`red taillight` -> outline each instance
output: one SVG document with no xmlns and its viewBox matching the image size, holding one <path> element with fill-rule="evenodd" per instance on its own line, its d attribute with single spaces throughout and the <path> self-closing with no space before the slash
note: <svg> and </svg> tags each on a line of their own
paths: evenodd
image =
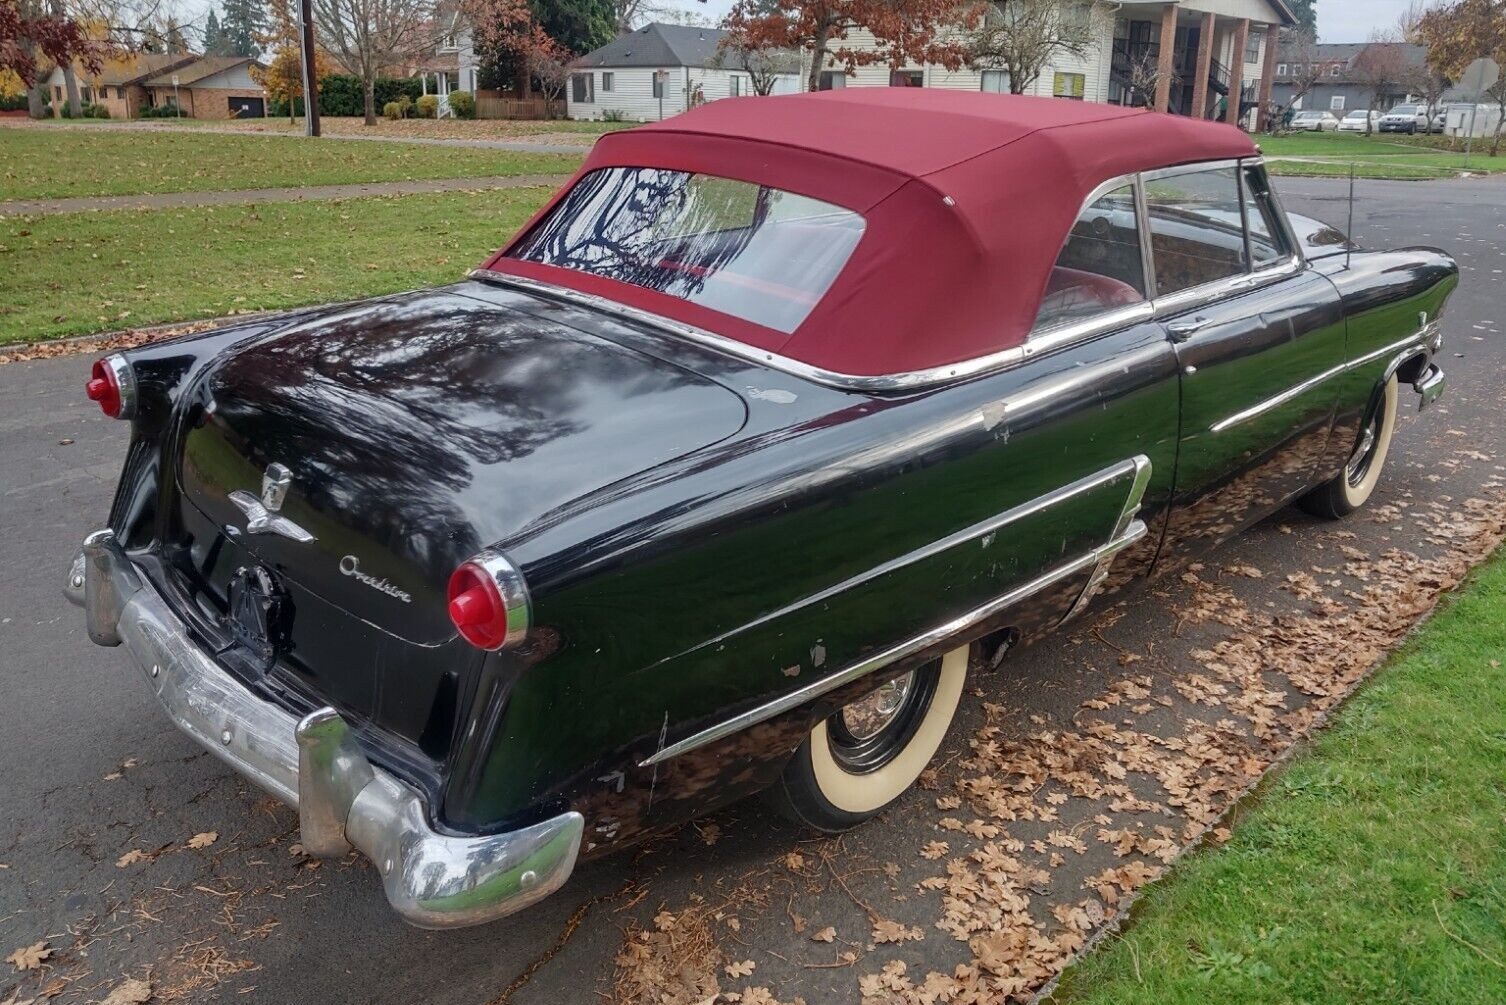
<svg viewBox="0 0 1506 1005">
<path fill-rule="evenodd" d="M 447 595 L 449 617 L 462 637 L 477 648 L 497 650 L 522 638 L 528 627 L 529 603 L 521 577 L 509 562 L 497 555 L 485 552 L 459 566 L 449 580 Z"/>
<path fill-rule="evenodd" d="M 85 387 L 87 397 L 99 404 L 104 414 L 110 418 L 129 419 L 134 418 L 136 395 L 136 383 L 132 367 L 120 354 L 113 354 L 97 360 L 93 365 L 90 378 Z"/>
<path fill-rule="evenodd" d="M 86 394 L 89 399 L 98 403 L 105 415 L 115 418 L 120 416 L 122 403 L 119 382 L 112 367 L 107 364 L 106 360 L 100 359 L 92 365 L 91 378 L 86 385 Z"/>
</svg>

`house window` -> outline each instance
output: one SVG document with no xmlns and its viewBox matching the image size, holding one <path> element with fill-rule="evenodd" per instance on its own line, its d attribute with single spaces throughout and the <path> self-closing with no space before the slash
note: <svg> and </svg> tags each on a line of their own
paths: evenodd
<svg viewBox="0 0 1506 1005">
<path fill-rule="evenodd" d="M 1286 76 L 1288 71 L 1288 67 L 1286 63 L 1278 63 L 1277 65 L 1276 72 L 1278 76 Z"/>
<path fill-rule="evenodd" d="M 667 75 L 662 71 L 655 71 L 653 78 L 652 91 L 652 96 L 657 99 L 662 99 L 665 95 L 665 83 Z"/>
<path fill-rule="evenodd" d="M 116 98 L 120 100 L 125 100 L 126 96 L 124 87 L 116 87 Z"/>
<path fill-rule="evenodd" d="M 729 96 L 736 97 L 742 96 L 742 78 L 735 74 L 729 76 Z"/>
<path fill-rule="evenodd" d="M 1261 37 L 1257 35 L 1251 35 L 1247 37 L 1244 58 L 1244 63 L 1256 63 L 1260 61 L 1261 51 Z"/>
<path fill-rule="evenodd" d="M 1080 73 L 1070 73 L 1058 72 L 1054 74 L 1053 96 L 1081 100 L 1085 98 L 1085 75 Z"/>
<path fill-rule="evenodd" d="M 846 74 L 839 71 L 823 71 L 820 75 L 818 90 L 825 90 L 841 89 L 846 87 Z"/>
<path fill-rule="evenodd" d="M 589 103 L 594 100 L 593 89 L 593 74 L 573 74 L 571 80 L 571 101 L 578 103 Z"/>
<path fill-rule="evenodd" d="M 891 71 L 889 82 L 890 87 L 924 87 L 924 80 L 923 71 L 916 70 L 912 71 Z"/>
<path fill-rule="evenodd" d="M 1330 110 L 1337 112 L 1341 112 L 1345 110 L 1345 96 L 1341 95 L 1335 95 L 1330 100 Z"/>
<path fill-rule="evenodd" d="M 1009 93 L 1009 71 L 1005 69 L 988 69 L 981 72 L 981 91 L 991 93 Z"/>
<path fill-rule="evenodd" d="M 614 91 L 614 80 L 615 74 L 612 72 L 603 72 L 601 76 L 601 91 L 604 93 L 610 93 Z"/>
<path fill-rule="evenodd" d="M 1337 63 L 1330 66 L 1330 76 L 1335 78 L 1340 76 L 1342 68 L 1342 65 Z"/>
<path fill-rule="evenodd" d="M 1134 187 L 1126 185 L 1107 194 L 1085 209 L 1071 230 L 1050 276 L 1033 329 L 1037 331 L 1098 316 L 1120 308 L 1140 303 L 1145 299 L 1145 284 Z"/>
<path fill-rule="evenodd" d="M 1063 33 L 1072 38 L 1084 38 L 1090 33 L 1092 12 L 1090 3 L 1074 3 L 1063 6 L 1060 16 Z"/>
</svg>

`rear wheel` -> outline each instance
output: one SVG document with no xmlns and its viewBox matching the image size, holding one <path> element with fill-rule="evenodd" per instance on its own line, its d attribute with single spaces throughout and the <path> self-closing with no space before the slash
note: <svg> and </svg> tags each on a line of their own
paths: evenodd
<svg viewBox="0 0 1506 1005">
<path fill-rule="evenodd" d="M 785 816 L 815 830 L 832 833 L 849 829 L 875 816 L 899 798 L 927 767 L 945 736 L 959 704 L 968 665 L 969 647 L 964 646 L 883 686 L 818 723 L 790 761 L 778 783 L 767 793 L 770 802 Z"/>
<path fill-rule="evenodd" d="M 1393 374 L 1382 389 L 1363 426 L 1358 440 L 1343 470 L 1331 480 L 1315 489 L 1298 502 L 1306 512 L 1328 519 L 1336 519 L 1346 516 L 1362 506 L 1370 497 L 1379 481 L 1393 435 L 1398 407 L 1399 381 Z"/>
</svg>

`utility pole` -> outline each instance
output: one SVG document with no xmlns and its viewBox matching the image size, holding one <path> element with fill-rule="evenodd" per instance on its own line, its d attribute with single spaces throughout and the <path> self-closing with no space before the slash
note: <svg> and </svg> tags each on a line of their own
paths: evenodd
<svg viewBox="0 0 1506 1005">
<path fill-rule="evenodd" d="M 303 90 L 305 105 L 305 136 L 316 138 L 320 136 L 320 128 L 315 57 L 315 45 L 312 6 L 312 0 L 299 0 L 299 19 Z"/>
</svg>

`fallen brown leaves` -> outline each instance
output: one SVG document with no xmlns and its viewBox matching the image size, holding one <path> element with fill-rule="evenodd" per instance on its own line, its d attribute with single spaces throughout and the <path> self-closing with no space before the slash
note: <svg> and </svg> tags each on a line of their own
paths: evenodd
<svg viewBox="0 0 1506 1005">
<path fill-rule="evenodd" d="M 11 963 L 16 970 L 23 971 L 38 969 L 52 955 L 53 951 L 44 940 L 18 949 L 6 957 L 6 962 Z"/>
<path fill-rule="evenodd" d="M 916 857 L 940 871 L 913 884 L 918 893 L 940 897 L 936 928 L 966 948 L 966 960 L 949 971 L 911 972 L 913 964 L 895 958 L 856 978 L 865 1004 L 965 1005 L 1027 1000 L 1123 913 L 1136 893 L 1199 840 L 1226 841 L 1225 814 L 1292 745 L 1321 721 L 1506 533 L 1506 501 L 1494 485 L 1491 497 L 1433 504 L 1419 529 L 1441 551 L 1427 558 L 1391 546 L 1373 555 L 1356 546 L 1355 533 L 1338 529 L 1314 543 L 1318 565 L 1286 575 L 1235 564 L 1209 570 L 1194 564 L 1183 573 L 1175 623 L 1210 635 L 1189 653 L 1194 667 L 1173 666 L 1153 652 L 1133 662 L 1136 673 L 1110 682 L 1065 726 L 1031 716 L 1035 728 L 1022 731 L 1019 713 L 985 702 L 985 723 L 972 738 L 949 786 L 930 770 L 920 787 L 935 790 L 936 826 L 947 839 L 925 842 Z M 656 961 L 647 978 L 664 976 L 651 942 L 662 933 L 636 933 L 619 959 L 618 1001 L 664 1003 L 697 1000 L 666 997 L 652 979 L 637 977 L 646 960 Z M 877 915 L 843 885 L 847 895 L 870 916 L 871 946 L 907 950 L 925 934 L 919 927 Z M 1276 583 L 1294 598 L 1285 604 L 1248 604 L 1233 592 L 1260 580 Z M 688 941 L 694 952 L 720 961 L 711 927 L 702 925 Z M 1403 498 L 1373 514 L 1387 524 L 1402 520 L 1410 506 Z M 1055 874 L 1074 860 L 1094 863 L 1070 882 Z M 1122 615 L 1111 609 L 1089 631 L 1101 633 Z M 1114 857 L 1112 866 L 1088 857 L 1098 846 Z"/>
<path fill-rule="evenodd" d="M 98 337 L 68 339 L 22 344 L 8 348 L 0 347 L 0 365 L 83 354 L 96 355 L 130 348 L 208 330 L 226 323 L 232 319 L 223 318 L 212 320 L 107 333 Z"/>
</svg>

